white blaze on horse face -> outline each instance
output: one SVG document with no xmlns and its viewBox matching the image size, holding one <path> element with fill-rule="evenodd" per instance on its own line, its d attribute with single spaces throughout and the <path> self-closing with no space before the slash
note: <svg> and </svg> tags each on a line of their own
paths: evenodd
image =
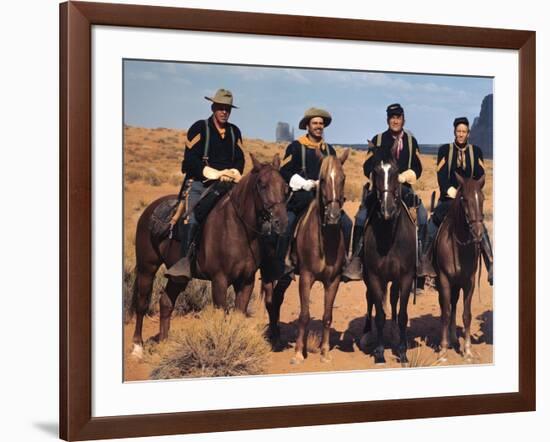
<svg viewBox="0 0 550 442">
<path fill-rule="evenodd" d="M 334 167 L 333 167 L 330 172 L 330 177 L 332 181 L 333 199 L 333 201 L 336 201 L 336 194 L 335 175 L 335 171 Z"/>
<path fill-rule="evenodd" d="M 385 207 L 387 207 L 387 198 L 388 192 L 387 192 L 389 185 L 389 171 L 391 167 L 391 164 L 382 163 L 382 165 L 381 166 L 384 172 L 384 192 L 384 203 Z"/>
</svg>

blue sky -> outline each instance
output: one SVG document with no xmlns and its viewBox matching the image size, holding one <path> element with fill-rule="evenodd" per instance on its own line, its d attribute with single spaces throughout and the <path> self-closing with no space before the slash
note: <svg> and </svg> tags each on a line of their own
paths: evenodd
<svg viewBox="0 0 550 442">
<path fill-rule="evenodd" d="M 406 126 L 417 138 L 420 144 L 442 143 L 452 141 L 452 122 L 456 116 L 466 116 L 472 121 L 478 115 L 483 97 L 494 91 L 492 78 L 327 70 L 166 62 L 126 60 L 124 64 L 124 123 L 135 126 L 186 129 L 197 120 L 210 116 L 210 104 L 203 96 L 213 96 L 218 88 L 230 89 L 234 95 L 234 104 L 240 108 L 232 111 L 230 121 L 239 126 L 245 137 L 274 141 L 276 123 L 282 121 L 295 127 L 295 136 L 299 134 L 298 123 L 306 109 L 313 106 L 327 109 L 333 115 L 333 123 L 324 131 L 327 142 L 358 144 L 387 128 L 385 110 L 388 104 L 399 102 L 405 109 Z"/>
</svg>

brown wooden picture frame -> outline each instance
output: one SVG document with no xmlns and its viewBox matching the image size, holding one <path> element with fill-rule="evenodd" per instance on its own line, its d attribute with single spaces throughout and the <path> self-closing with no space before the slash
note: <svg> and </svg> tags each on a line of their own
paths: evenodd
<svg viewBox="0 0 550 442">
<path fill-rule="evenodd" d="M 535 32 L 360 20 L 114 4 L 69 2 L 60 5 L 60 437 L 67 440 L 113 438 L 329 424 L 526 411 L 534 411 L 536 406 L 535 383 L 535 255 Z M 518 164 L 519 186 L 519 287 L 519 391 L 507 393 L 343 403 L 124 416 L 92 417 L 92 258 L 92 227 L 91 58 L 91 30 L 93 25 L 103 25 L 316 38 L 507 49 L 519 51 L 519 153 Z"/>
</svg>

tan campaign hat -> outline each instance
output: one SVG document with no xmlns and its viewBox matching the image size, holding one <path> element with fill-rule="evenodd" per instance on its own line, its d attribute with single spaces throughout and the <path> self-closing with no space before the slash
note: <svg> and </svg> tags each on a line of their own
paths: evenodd
<svg viewBox="0 0 550 442">
<path fill-rule="evenodd" d="M 215 103 L 227 105 L 231 106 L 232 108 L 236 108 L 238 107 L 233 105 L 233 95 L 231 91 L 224 89 L 218 89 L 215 94 L 214 97 L 207 97 L 205 96 L 204 98 Z"/>
<path fill-rule="evenodd" d="M 324 121 L 325 127 L 329 126 L 332 120 L 331 115 L 326 111 L 322 109 L 312 107 L 307 110 L 304 115 L 299 124 L 299 129 L 305 130 L 308 123 L 311 118 L 317 117 L 321 117 Z"/>
</svg>

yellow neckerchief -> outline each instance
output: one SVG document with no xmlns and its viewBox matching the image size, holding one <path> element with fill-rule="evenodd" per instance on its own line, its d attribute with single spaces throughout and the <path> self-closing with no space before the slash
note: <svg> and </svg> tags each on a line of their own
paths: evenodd
<svg viewBox="0 0 550 442">
<path fill-rule="evenodd" d="M 327 145 L 323 138 L 318 142 L 317 143 L 311 140 L 306 136 L 308 135 L 302 135 L 298 140 L 299 143 L 307 147 L 314 148 L 318 148 L 322 151 L 328 150 L 327 149 Z"/>
</svg>

